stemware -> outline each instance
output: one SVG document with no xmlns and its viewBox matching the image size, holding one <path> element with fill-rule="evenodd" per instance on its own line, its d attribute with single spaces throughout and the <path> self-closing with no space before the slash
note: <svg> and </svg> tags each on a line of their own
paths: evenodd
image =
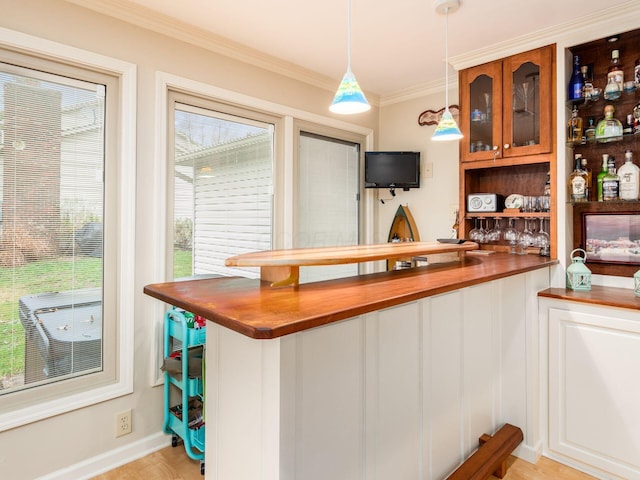
<svg viewBox="0 0 640 480">
<path fill-rule="evenodd" d="M 495 216 L 494 221 L 493 228 L 488 231 L 486 235 L 486 240 L 489 242 L 497 242 L 501 239 L 502 235 L 502 231 L 500 227 L 500 218 Z"/>
<path fill-rule="evenodd" d="M 470 240 L 474 242 L 478 242 L 479 244 L 479 239 L 482 235 L 481 229 L 479 227 L 479 218 L 475 217 L 477 218 L 474 218 L 474 228 L 470 230 L 468 235 Z"/>
<path fill-rule="evenodd" d="M 473 229 L 469 233 L 469 240 L 479 243 L 485 243 L 487 240 L 487 232 L 482 222 L 486 219 L 479 218 L 475 218 L 475 225 Z"/>
<path fill-rule="evenodd" d="M 540 222 L 540 227 L 538 231 L 534 235 L 534 246 L 539 247 L 541 256 L 549 256 L 550 238 L 548 233 L 544 231 L 544 217 L 539 218 Z"/>
<path fill-rule="evenodd" d="M 518 235 L 517 241 L 518 249 L 518 253 L 522 255 L 527 254 L 527 248 L 534 245 L 534 235 L 530 229 L 529 231 L 528 219 L 524 218 L 524 227 L 522 231 Z"/>
<path fill-rule="evenodd" d="M 514 226 L 515 217 L 514 219 L 513 217 L 508 219 L 508 226 L 503 233 L 503 237 L 505 241 L 509 242 L 510 248 L 510 253 L 516 253 L 516 247 L 518 232 Z"/>
</svg>

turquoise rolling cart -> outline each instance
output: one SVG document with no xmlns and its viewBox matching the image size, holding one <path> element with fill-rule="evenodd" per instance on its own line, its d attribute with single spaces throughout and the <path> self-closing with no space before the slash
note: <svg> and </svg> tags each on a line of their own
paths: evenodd
<svg viewBox="0 0 640 480">
<path fill-rule="evenodd" d="M 172 446 L 176 447 L 181 439 L 189 457 L 196 460 L 200 460 L 201 474 L 204 474 L 205 465 L 204 460 L 205 437 L 204 412 L 203 357 L 203 350 L 206 339 L 206 327 L 197 328 L 192 314 L 181 309 L 174 307 L 166 312 L 164 322 L 164 349 L 165 363 L 164 374 L 165 378 L 164 387 L 164 432 L 172 435 Z M 176 389 L 179 391 L 180 401 L 176 404 L 174 392 L 174 404 L 171 403 L 171 392 Z M 194 365 L 201 367 L 197 376 L 193 373 Z M 166 368 L 169 359 L 173 368 Z"/>
</svg>

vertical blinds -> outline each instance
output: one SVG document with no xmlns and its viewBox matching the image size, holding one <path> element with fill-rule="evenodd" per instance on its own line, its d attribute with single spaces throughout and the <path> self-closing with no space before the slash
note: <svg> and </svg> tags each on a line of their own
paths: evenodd
<svg viewBox="0 0 640 480">
<path fill-rule="evenodd" d="M 359 166 L 360 148 L 359 144 L 306 132 L 301 132 L 299 140 L 299 162 L 296 241 L 296 248 L 349 245 L 358 244 L 359 220 Z M 358 264 L 348 264 L 325 267 L 316 267 L 301 270 L 300 274 L 302 282 L 315 281 L 358 274 Z"/>
</svg>

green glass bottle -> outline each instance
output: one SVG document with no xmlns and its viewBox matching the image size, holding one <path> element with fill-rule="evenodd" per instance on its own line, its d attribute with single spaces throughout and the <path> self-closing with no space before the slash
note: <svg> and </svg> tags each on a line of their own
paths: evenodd
<svg viewBox="0 0 640 480">
<path fill-rule="evenodd" d="M 597 201 L 603 201 L 603 178 L 607 175 L 608 171 L 608 162 L 609 154 L 602 154 L 602 169 L 598 174 L 596 179 L 597 193 Z"/>
</svg>

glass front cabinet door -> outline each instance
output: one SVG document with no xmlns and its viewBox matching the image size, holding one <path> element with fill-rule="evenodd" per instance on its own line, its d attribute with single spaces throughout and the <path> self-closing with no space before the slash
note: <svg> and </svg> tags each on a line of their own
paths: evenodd
<svg viewBox="0 0 640 480">
<path fill-rule="evenodd" d="M 460 122 L 464 137 L 461 143 L 462 161 L 473 161 L 541 154 L 551 152 L 551 127 L 552 97 L 551 93 L 552 63 L 552 47 L 545 47 L 460 71 Z"/>
</svg>

